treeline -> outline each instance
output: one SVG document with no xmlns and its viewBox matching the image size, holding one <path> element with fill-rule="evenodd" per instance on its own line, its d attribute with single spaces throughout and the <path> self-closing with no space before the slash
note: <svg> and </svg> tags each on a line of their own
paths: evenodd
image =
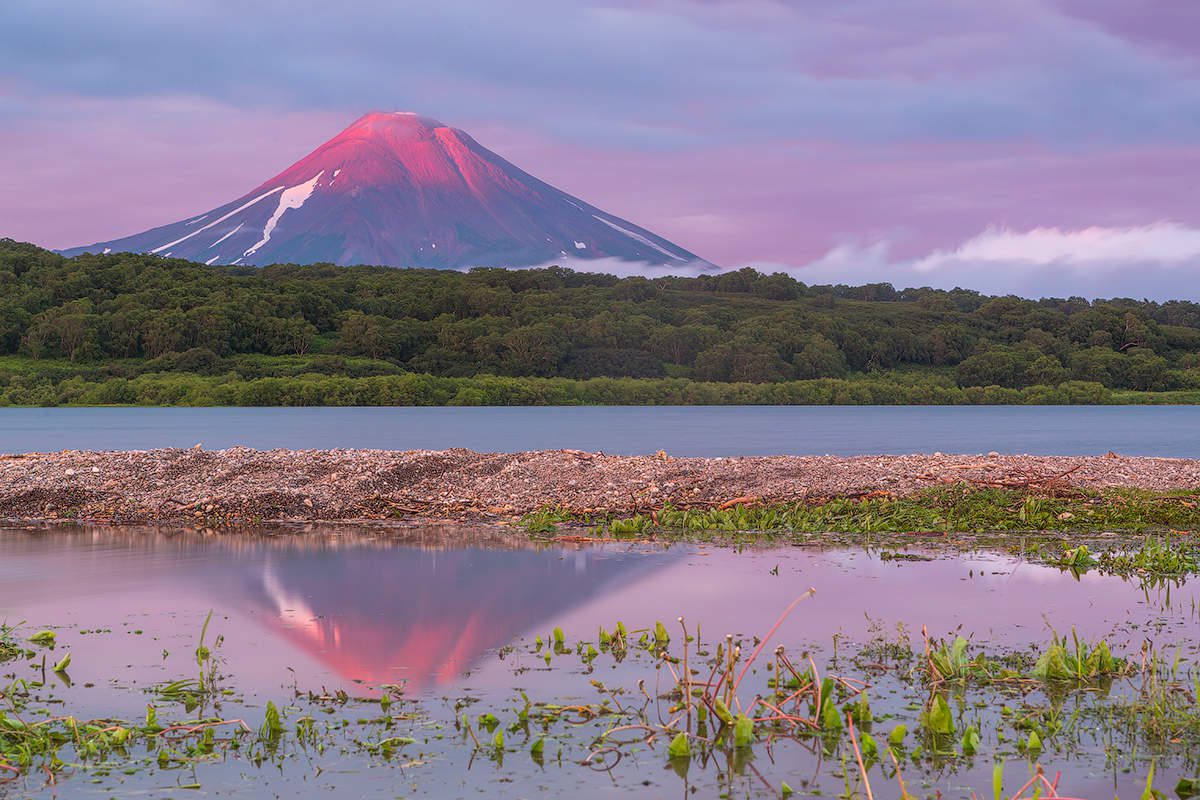
<svg viewBox="0 0 1200 800">
<path fill-rule="evenodd" d="M 56 383 L 38 382 L 22 386 L 20 379 L 0 393 L 0 405 L 330 406 L 445 406 L 626 405 L 1013 405 L 1022 404 L 1197 403 L 1200 393 L 1124 393 L 1119 395 L 1097 383 L 1069 382 L 1054 387 L 1034 386 L 1019 390 L 996 387 L 966 387 L 893 382 L 879 379 L 820 379 L 763 384 L 702 382 L 685 379 L 596 378 L 585 380 L 491 376 L 454 378 L 408 373 L 401 375 L 358 378 L 313 375 L 245 380 L 233 376 L 213 377 L 185 374 L 159 374 L 91 381 L 76 376 Z"/>
<path fill-rule="evenodd" d="M 755 389 L 693 389 L 696 394 L 811 397 L 819 386 L 892 387 L 902 394 L 921 389 L 944 400 L 887 400 L 893 389 L 875 388 L 884 402 L 975 402 L 965 390 L 996 388 L 1009 403 L 1048 389 L 1070 396 L 1086 384 L 1113 393 L 1200 390 L 1200 304 L 1185 302 L 990 297 L 973 291 L 808 285 L 783 274 L 764 275 L 749 269 L 701 277 L 624 278 L 559 269 L 447 271 L 328 266 L 215 267 L 141 254 L 86 255 L 69 259 L 27 244 L 0 239 L 0 402 L 53 403 L 65 384 L 166 385 L 168 375 L 194 375 L 215 403 L 229 402 L 231 387 L 267 382 L 324 386 L 331 394 L 314 402 L 341 403 L 331 379 L 535 378 L 564 378 L 586 387 L 596 378 L 639 379 L 675 398 L 682 380 L 713 386 L 765 385 Z M 606 402 L 581 389 L 566 391 L 570 402 Z M 387 390 L 361 389 L 384 398 Z M 627 390 L 639 398 L 649 389 Z"/>
</svg>

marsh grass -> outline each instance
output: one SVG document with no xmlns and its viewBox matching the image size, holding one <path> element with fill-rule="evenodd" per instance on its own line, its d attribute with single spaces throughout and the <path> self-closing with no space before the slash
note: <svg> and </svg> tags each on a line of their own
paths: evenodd
<svg viewBox="0 0 1200 800">
<path fill-rule="evenodd" d="M 1200 572 L 1200 546 L 1194 538 L 1180 535 L 1176 530 L 1166 535 L 1148 535 L 1138 544 L 1095 549 L 1087 544 L 1065 545 L 1059 553 L 1044 547 L 1037 552 L 1043 562 L 1080 576 L 1094 570 L 1104 574 L 1140 578 L 1149 585 L 1180 579 Z"/>
<path fill-rule="evenodd" d="M 958 485 L 922 490 L 903 497 L 876 491 L 860 497 L 817 498 L 794 503 L 740 503 L 727 508 L 679 508 L 669 505 L 627 515 L 574 514 L 563 508 L 544 508 L 523 517 L 520 523 L 533 533 L 550 533 L 563 523 L 594 526 L 596 535 L 617 538 L 699 532 L 836 533 L 896 533 L 1051 532 L 1082 533 L 1109 532 L 1200 531 L 1200 491 L 1160 493 L 1127 489 L 1099 491 L 1073 490 L 1046 494 L 1034 491 L 981 488 Z"/>
<path fill-rule="evenodd" d="M 1186 670 L 1178 652 L 1170 661 L 1159 651 L 1148 649 L 1143 655 L 1139 689 L 1132 699 L 1116 705 L 1116 711 L 1127 724 L 1139 730 L 1147 742 L 1162 746 L 1183 744 L 1194 749 L 1200 749 L 1200 677 L 1194 669 Z"/>
</svg>

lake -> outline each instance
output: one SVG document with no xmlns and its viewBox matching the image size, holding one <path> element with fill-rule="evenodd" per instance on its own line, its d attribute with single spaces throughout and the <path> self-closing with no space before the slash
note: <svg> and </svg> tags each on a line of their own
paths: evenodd
<svg viewBox="0 0 1200 800">
<path fill-rule="evenodd" d="M 63 745 L 69 765 L 53 787 L 40 772 L 7 781 L 15 796 L 288 796 L 292 797 L 623 796 L 779 797 L 784 782 L 800 796 L 862 794 L 864 771 L 879 797 L 896 796 L 896 766 L 886 752 L 889 736 L 908 790 L 920 796 L 992 796 L 993 767 L 1000 763 L 1008 798 L 1042 763 L 1072 798 L 1140 794 L 1153 758 L 1160 789 L 1197 776 L 1193 681 L 1198 652 L 1196 583 L 1064 571 L 1038 561 L 1034 540 L 1017 537 L 952 548 L 907 536 L 860 545 L 722 547 L 680 543 L 539 544 L 496 529 L 420 528 L 403 531 L 347 527 L 230 532 L 82 527 L 0 530 L 0 618 L 13 627 L 4 637 L 27 653 L 0 659 L 0 709 L 27 720 L 103 719 L 78 731 L 133 731 L 128 742 L 90 757 Z M 777 620 L 782 620 L 759 660 L 737 680 L 730 704 L 760 719 L 746 745 L 717 737 L 714 717 L 696 727 L 690 757 L 670 757 L 663 726 L 684 725 L 678 675 L 712 686 L 733 645 L 739 665 Z M 1119 662 L 1105 677 L 1051 682 L 1030 677 L 1054 630 L 1094 645 L 1103 637 Z M 929 682 L 923 629 L 934 649 L 965 636 L 962 667 L 990 677 Z M 1169 718 L 1150 718 L 1141 705 L 1156 680 L 1186 709 Z M 803 677 L 815 673 L 836 702 L 810 711 Z M 760 696 L 817 722 L 771 722 Z M 858 769 L 853 749 L 866 735 L 879 750 Z M 53 649 L 29 640 L 45 627 L 56 634 Z M 927 715 L 939 697 L 948 716 L 939 723 Z M 846 714 L 858 719 L 855 740 L 842 727 Z M 779 615 L 812 587 L 790 616 Z"/>
<path fill-rule="evenodd" d="M 675 456 L 904 454 L 924 452 L 1065 455 L 1119 454 L 1172 457 L 1200 457 L 1200 406 L 878 406 L 604 407 L 342 408 L 0 408 L 0 452 L 12 453 L 69 449 L 144 449 L 201 445 L 212 450 L 241 444 L 257 448 L 339 448 L 440 449 L 462 447 L 485 452 L 567 448 L 621 454 L 652 454 L 661 449 Z"/>
</svg>

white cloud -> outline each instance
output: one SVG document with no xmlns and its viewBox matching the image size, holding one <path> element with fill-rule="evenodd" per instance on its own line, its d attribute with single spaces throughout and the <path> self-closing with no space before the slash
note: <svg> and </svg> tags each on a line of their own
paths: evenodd
<svg viewBox="0 0 1200 800">
<path fill-rule="evenodd" d="M 1051 265 L 1082 269 L 1121 268 L 1134 264 L 1152 263 L 1167 266 L 1194 266 L 1200 259 L 1200 230 L 1164 222 L 1151 225 L 1119 228 L 1093 227 L 1076 230 L 1065 230 L 1058 228 L 1037 228 L 1024 233 L 996 227 L 989 229 L 951 251 L 936 251 L 915 263 L 914 268 L 920 272 L 930 272 L 963 264 L 1025 264 L 1046 266 Z"/>
<path fill-rule="evenodd" d="M 853 285 L 886 281 L 900 288 L 926 286 L 948 289 L 960 287 L 992 294 L 1014 294 L 1028 297 L 1067 296 L 1200 300 L 1200 229 L 1162 221 L 1151 225 L 1127 227 L 1091 227 L 1078 229 L 1036 228 L 1025 232 L 993 227 L 949 250 L 940 250 L 912 259 L 891 259 L 887 241 L 866 245 L 842 244 L 811 264 L 786 270 L 798 279 L 811 283 L 840 283 Z"/>
</svg>

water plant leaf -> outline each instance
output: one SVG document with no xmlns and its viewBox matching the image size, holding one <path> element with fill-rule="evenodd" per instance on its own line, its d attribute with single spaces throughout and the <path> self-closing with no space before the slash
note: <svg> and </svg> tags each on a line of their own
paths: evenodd
<svg viewBox="0 0 1200 800">
<path fill-rule="evenodd" d="M 1026 751 L 1033 754 L 1039 753 L 1042 748 L 1042 743 L 1041 738 L 1036 730 L 1032 730 L 1026 743 Z"/>
<path fill-rule="evenodd" d="M 270 743 L 276 743 L 284 732 L 284 728 L 278 707 L 272 701 L 268 701 L 266 707 L 264 714 L 264 721 L 259 731 L 259 736 L 262 741 Z"/>
<path fill-rule="evenodd" d="M 145 724 L 145 729 L 150 732 L 156 732 L 162 730 L 161 726 L 157 723 L 157 711 L 154 705 L 147 705 L 146 709 Z"/>
<path fill-rule="evenodd" d="M 544 752 L 545 741 L 544 737 L 539 737 L 532 745 L 530 749 L 531 755 L 536 759 L 541 758 Z"/>
<path fill-rule="evenodd" d="M 1185 778 L 1181 778 L 1177 783 L 1175 787 L 1175 794 L 1182 800 L 1188 800 L 1194 797 L 1200 796 L 1200 780 Z"/>
<path fill-rule="evenodd" d="M 833 701 L 832 695 L 826 695 L 822 705 L 821 720 L 822 729 L 826 731 L 839 731 L 843 729 L 844 723 L 840 712 Z"/>
<path fill-rule="evenodd" d="M 727 725 L 733 723 L 733 715 L 723 701 L 718 697 L 714 703 L 714 713 L 723 724 Z"/>
<path fill-rule="evenodd" d="M 689 742 L 686 733 L 679 733 L 672 740 L 668 747 L 668 756 L 673 759 L 681 758 L 689 758 L 691 753 Z"/>
<path fill-rule="evenodd" d="M 209 624 L 210 624 L 214 611 L 210 609 L 202 626 L 199 641 L 195 653 L 197 664 L 203 667 L 204 661 L 210 656 L 210 651 L 204 642 Z"/>
<path fill-rule="evenodd" d="M 860 733 L 861 743 L 861 751 L 865 760 L 872 761 L 878 758 L 878 745 L 875 739 L 868 733 L 864 731 Z"/>
<path fill-rule="evenodd" d="M 752 744 L 754 736 L 754 723 L 749 717 L 744 714 L 739 714 L 734 725 L 734 742 L 736 747 L 748 747 Z"/>
<path fill-rule="evenodd" d="M 993 796 L 994 800 L 1002 800 L 1003 796 L 1004 772 L 1004 762 L 1002 761 L 994 765 L 992 776 L 992 782 Z"/>
<path fill-rule="evenodd" d="M 944 696 L 936 694 L 928 710 L 922 714 L 922 722 L 925 728 L 933 735 L 951 735 L 955 732 L 952 712 Z"/>
<path fill-rule="evenodd" d="M 902 745 L 907 735 L 907 726 L 902 723 L 895 726 L 888 736 L 888 744 L 893 747 L 898 747 Z"/>
<path fill-rule="evenodd" d="M 979 732 L 973 725 L 967 729 L 962 738 L 961 743 L 963 754 L 967 756 L 973 756 L 977 754 L 981 739 Z"/>
<path fill-rule="evenodd" d="M 1141 795 L 1141 800 L 1155 800 L 1162 797 L 1162 794 L 1153 788 L 1153 781 L 1156 769 L 1156 762 L 1152 760 L 1143 792 Z"/>
<path fill-rule="evenodd" d="M 1048 681 L 1067 680 L 1072 677 L 1071 671 L 1067 668 L 1065 647 L 1056 642 L 1041 655 L 1033 668 L 1032 675 L 1037 678 Z"/>
<path fill-rule="evenodd" d="M 1112 655 L 1105 640 L 1101 640 L 1096 646 L 1093 655 L 1097 661 L 1097 671 L 1100 673 L 1111 673 L 1117 671 L 1118 664 Z"/>
<path fill-rule="evenodd" d="M 870 709 L 869 701 L 867 692 L 864 691 L 859 694 L 857 701 L 846 706 L 845 711 L 850 714 L 856 724 L 863 725 L 870 724 L 873 719 Z"/>
<path fill-rule="evenodd" d="M 71 654 L 68 652 L 65 656 L 54 665 L 53 670 L 56 673 L 61 673 L 67 670 L 71 663 Z"/>
<path fill-rule="evenodd" d="M 50 630 L 43 630 L 29 637 L 29 642 L 43 646 L 54 647 L 56 640 L 56 633 Z"/>
<path fill-rule="evenodd" d="M 795 790 L 786 782 L 781 782 L 781 794 L 784 798 L 794 794 Z"/>
<path fill-rule="evenodd" d="M 944 646 L 940 652 L 934 652 L 933 658 L 939 672 L 945 677 L 963 677 L 967 663 L 966 652 L 970 642 L 959 634 L 948 651 Z"/>
</svg>

